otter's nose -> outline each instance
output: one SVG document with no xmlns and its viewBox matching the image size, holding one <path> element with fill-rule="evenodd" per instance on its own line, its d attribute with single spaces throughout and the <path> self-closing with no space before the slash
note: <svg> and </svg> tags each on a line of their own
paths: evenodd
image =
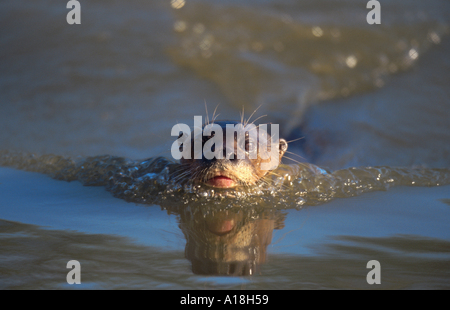
<svg viewBox="0 0 450 310">
<path fill-rule="evenodd" d="M 223 157 L 231 161 L 237 160 L 237 153 L 234 147 L 229 149 L 225 147 L 223 151 Z"/>
</svg>

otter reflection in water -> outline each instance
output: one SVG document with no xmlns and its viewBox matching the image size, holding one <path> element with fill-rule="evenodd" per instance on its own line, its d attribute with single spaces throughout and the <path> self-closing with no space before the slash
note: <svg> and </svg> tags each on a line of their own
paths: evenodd
<svg viewBox="0 0 450 310">
<path fill-rule="evenodd" d="M 192 271 L 196 274 L 223 275 L 251 275 L 258 272 L 260 264 L 264 263 L 266 258 L 266 250 L 272 239 L 272 231 L 283 227 L 284 218 L 280 212 L 268 211 L 257 212 L 254 208 L 239 205 L 231 208 L 221 209 L 210 209 L 207 213 L 203 207 L 181 207 L 178 213 L 180 217 L 180 227 L 186 239 L 185 257 L 192 262 Z M 262 181 L 269 171 L 277 167 L 287 148 L 286 141 L 270 135 L 261 127 L 254 127 L 250 129 L 246 122 L 220 121 L 213 121 L 212 123 L 203 125 L 202 130 L 207 130 L 208 126 L 217 126 L 205 136 L 195 136 L 195 130 L 189 134 L 185 132 L 179 136 L 188 135 L 180 142 L 180 152 L 184 153 L 180 160 L 181 167 L 176 174 L 179 180 L 188 177 L 190 182 L 203 184 L 219 190 L 232 188 L 253 186 Z M 195 139 L 200 139 L 202 151 L 209 143 L 213 156 L 195 153 Z M 233 127 L 242 128 L 235 133 L 226 132 Z M 276 161 L 274 165 L 266 165 L 272 161 Z"/>
<path fill-rule="evenodd" d="M 274 229 L 282 229 L 284 225 L 285 214 L 278 210 L 257 210 L 252 207 L 239 206 L 223 209 L 200 206 L 192 206 L 184 206 L 174 209 L 167 208 L 169 213 L 175 213 L 179 215 L 179 226 L 186 239 L 185 256 L 192 264 L 192 273 L 206 275 L 228 275 L 233 276 L 252 275 L 260 272 L 260 265 L 266 261 L 266 250 L 272 239 L 272 233 Z"/>
</svg>

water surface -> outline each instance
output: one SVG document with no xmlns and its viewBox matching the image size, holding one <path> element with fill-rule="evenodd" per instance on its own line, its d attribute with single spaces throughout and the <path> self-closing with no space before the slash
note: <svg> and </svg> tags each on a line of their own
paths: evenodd
<svg viewBox="0 0 450 310">
<path fill-rule="evenodd" d="M 74 288 L 66 283 L 66 262 L 76 258 L 82 265 L 82 288 L 178 288 L 317 289 L 342 288 L 432 289 L 449 288 L 450 194 L 448 182 L 450 163 L 450 78 L 449 3 L 445 1 L 382 1 L 382 25 L 367 25 L 365 1 L 196 1 L 138 1 L 82 1 L 82 25 L 67 25 L 65 4 L 52 0 L 38 2 L 21 0 L 0 3 L 0 162 L 0 285 L 2 289 Z M 170 160 L 171 128 L 177 123 L 193 124 L 193 115 L 205 115 L 205 101 L 211 115 L 216 105 L 222 119 L 238 119 L 243 108 L 247 117 L 257 108 L 254 118 L 267 115 L 258 121 L 278 123 L 285 139 L 305 138 L 291 143 L 282 170 L 291 176 L 277 192 L 267 188 L 256 195 L 221 199 L 166 188 L 162 169 L 142 180 L 115 178 L 117 187 L 93 182 L 106 175 L 103 170 L 69 173 L 52 160 L 58 157 L 80 162 L 103 155 L 124 160 L 111 167 L 116 170 L 160 156 Z M 382 284 L 376 287 L 366 284 L 367 262 L 374 259 L 381 263 Z M 216 237 L 210 232 L 222 225 L 235 225 L 232 235 Z M 146 183 L 155 185 L 141 197 Z M 229 273 L 236 277 L 210 276 Z"/>
</svg>

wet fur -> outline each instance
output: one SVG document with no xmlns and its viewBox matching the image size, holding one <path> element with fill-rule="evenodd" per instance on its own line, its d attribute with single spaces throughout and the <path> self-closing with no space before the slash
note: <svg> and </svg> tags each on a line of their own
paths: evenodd
<svg viewBox="0 0 450 310">
<path fill-rule="evenodd" d="M 206 184 L 211 179 L 217 176 L 224 176 L 234 181 L 236 187 L 243 186 L 247 187 L 256 185 L 260 182 L 265 182 L 264 177 L 275 172 L 261 169 L 261 164 L 270 161 L 270 159 L 265 160 L 261 159 L 258 151 L 258 157 L 255 159 L 251 159 L 246 155 L 246 159 L 226 159 L 228 158 L 210 160 L 202 159 L 190 159 L 181 158 L 180 162 L 180 166 L 173 174 L 173 180 L 176 182 L 187 180 L 194 183 Z M 211 122 L 208 117 L 202 129 L 209 124 L 215 123 L 220 125 L 224 129 L 227 124 L 239 124 L 239 122 L 233 121 L 216 121 L 215 110 Z M 287 149 L 288 145 L 284 139 L 279 139 L 279 158 L 280 162 Z M 255 112 L 245 121 L 241 115 L 241 122 L 244 126 L 248 125 L 250 119 Z M 194 143 L 191 137 L 191 154 L 193 154 Z M 206 141 L 212 137 L 204 137 L 202 147 Z M 223 130 L 224 136 L 224 147 L 226 144 L 225 129 Z M 270 141 L 271 137 L 267 133 L 267 140 Z M 235 141 L 235 150 L 238 147 Z M 258 125 L 258 130 L 261 130 Z"/>
</svg>

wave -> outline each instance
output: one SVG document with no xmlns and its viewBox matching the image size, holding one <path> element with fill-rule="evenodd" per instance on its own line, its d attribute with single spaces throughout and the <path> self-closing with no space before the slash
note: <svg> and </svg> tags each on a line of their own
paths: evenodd
<svg viewBox="0 0 450 310">
<path fill-rule="evenodd" d="M 234 3 L 222 4 L 209 1 L 190 1 L 182 10 L 172 10 L 175 17 L 174 30 L 178 35 L 178 40 L 168 52 L 176 64 L 190 68 L 199 75 L 215 82 L 235 106 L 240 108 L 252 102 L 256 107 L 262 104 L 274 107 L 270 114 L 291 115 L 295 111 L 300 117 L 307 105 L 317 102 L 366 92 L 382 87 L 390 75 L 406 70 L 414 65 L 421 56 L 432 46 L 441 42 L 441 38 L 450 31 L 448 23 L 429 12 L 412 8 L 409 18 L 402 18 L 405 9 L 392 4 L 383 4 L 383 23 L 376 26 L 368 25 L 365 18 L 368 11 L 360 1 L 335 4 L 334 0 L 320 5 L 312 3 L 300 5 L 287 1 L 277 4 L 256 5 L 250 1 L 247 5 Z M 280 101 L 285 109 L 280 111 Z"/>
<path fill-rule="evenodd" d="M 78 181 L 87 186 L 104 186 L 116 197 L 134 202 L 150 204 L 159 204 L 170 202 L 179 204 L 196 203 L 210 205 L 235 206 L 244 202 L 246 206 L 256 206 L 283 209 L 300 208 L 304 206 L 320 204 L 336 198 L 353 197 L 369 191 L 384 191 L 394 186 L 438 186 L 450 184 L 450 168 L 437 169 L 415 168 L 373 167 L 349 168 L 331 172 L 314 165 L 305 163 L 290 165 L 281 165 L 266 178 L 266 182 L 251 187 L 232 189 L 213 189 L 203 185 L 193 183 L 186 179 L 179 181 L 176 174 L 179 164 L 162 157 L 151 158 L 143 160 L 131 160 L 127 158 L 107 155 L 82 158 L 72 158 L 49 154 L 39 156 L 29 153 L 2 151 L 0 155 L 0 165 L 47 174 L 52 178 L 68 181 Z"/>
</svg>

